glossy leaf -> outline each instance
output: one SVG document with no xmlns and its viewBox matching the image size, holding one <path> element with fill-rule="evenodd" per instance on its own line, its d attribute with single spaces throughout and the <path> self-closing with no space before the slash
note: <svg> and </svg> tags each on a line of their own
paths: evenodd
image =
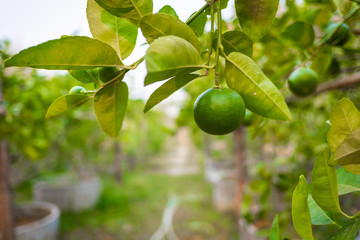
<svg viewBox="0 0 360 240">
<path fill-rule="evenodd" d="M 324 210 L 320 208 L 311 195 L 312 194 L 309 194 L 308 199 L 308 203 L 311 219 L 311 223 L 314 225 L 324 225 L 333 224 L 337 226 L 340 226 L 330 218 Z"/>
<path fill-rule="evenodd" d="M 360 227 L 360 218 L 359 218 L 355 220 L 350 224 L 339 231 L 329 240 L 354 240 L 356 237 L 359 231 Z"/>
<path fill-rule="evenodd" d="M 83 83 L 91 83 L 95 82 L 95 83 L 99 81 L 98 78 L 98 70 L 96 69 L 91 69 L 87 70 L 69 70 L 69 73 L 77 80 Z"/>
<path fill-rule="evenodd" d="M 281 240 L 279 225 L 278 220 L 278 215 L 276 215 L 275 219 L 273 221 L 269 240 Z"/>
<path fill-rule="evenodd" d="M 80 69 L 88 69 L 103 66 L 122 66 L 123 64 L 112 47 L 98 40 L 86 37 L 74 36 L 49 41 L 24 50 L 5 61 L 5 67 L 17 66 L 18 67 L 30 67 L 44 69 L 57 69 L 61 70 Z"/>
<path fill-rule="evenodd" d="M 98 5 L 94 0 L 88 0 L 87 7 L 87 17 L 91 33 L 92 33 L 93 37 L 106 43 L 113 47 L 116 51 L 119 56 L 123 59 L 127 58 L 131 53 L 135 47 L 138 31 L 138 27 L 124 19 L 122 19 L 111 14 Z"/>
<path fill-rule="evenodd" d="M 288 42 L 293 45 L 300 48 L 308 48 L 312 46 L 315 38 L 315 35 L 314 30 L 312 25 L 306 22 L 300 22 L 300 21 L 292 24 L 285 29 L 280 35 L 281 40 Z"/>
<path fill-rule="evenodd" d="M 222 36 L 222 42 L 224 49 L 225 54 L 228 55 L 232 52 L 239 52 L 244 54 L 251 58 L 252 57 L 253 49 L 253 43 L 250 38 L 240 31 L 227 31 L 229 32 L 225 32 Z"/>
<path fill-rule="evenodd" d="M 324 50 L 320 52 L 320 53 L 313 57 L 310 67 L 312 69 L 321 76 L 328 73 L 327 72 L 332 62 L 332 55 L 331 51 L 324 51 Z"/>
<path fill-rule="evenodd" d="M 189 24 L 189 25 L 195 33 L 198 36 L 202 36 L 204 32 L 204 30 L 207 20 L 207 16 L 205 12 L 203 12 Z M 190 17 L 194 15 L 197 12 L 194 12 Z"/>
<path fill-rule="evenodd" d="M 351 12 L 351 11 L 355 6 L 355 4 L 350 0 L 333 0 L 334 3 L 338 10 L 340 14 L 344 16 Z"/>
<path fill-rule="evenodd" d="M 193 46 L 193 45 L 181 38 L 174 36 L 167 36 L 165 37 L 161 37 L 155 40 L 149 47 L 145 56 L 145 60 L 147 69 L 147 75 L 145 79 L 145 85 L 146 85 L 175 76 L 180 75 L 186 74 L 197 70 L 201 68 L 202 61 L 200 56 L 196 49 Z"/>
<path fill-rule="evenodd" d="M 360 164 L 360 127 L 349 134 L 343 141 L 335 151 L 331 162 L 330 163 L 334 165 L 347 165 Z"/>
<path fill-rule="evenodd" d="M 73 109 L 82 105 L 88 101 L 91 97 L 83 94 L 67 94 L 69 95 L 65 95 L 58 98 L 52 103 L 48 109 L 46 114 L 46 118 L 49 118 L 57 116 L 63 113 L 68 110 Z"/>
<path fill-rule="evenodd" d="M 141 18 L 146 15 L 152 13 L 153 9 L 153 1 L 151 0 L 123 0 L 119 1 L 107 0 L 95 0 L 100 6 L 112 14 L 118 17 L 127 19 L 131 22 L 137 26 L 139 26 Z"/>
<path fill-rule="evenodd" d="M 128 101 L 128 88 L 125 82 L 120 81 L 116 81 L 112 83 L 105 86 L 95 94 L 94 103 L 94 108 L 97 119 L 103 131 L 109 135 L 114 138 L 118 136 L 120 130 L 124 119 Z"/>
<path fill-rule="evenodd" d="M 145 113 L 155 106 L 165 99 L 178 90 L 183 87 L 191 81 L 200 76 L 198 75 L 192 74 L 188 74 L 186 75 L 180 75 L 175 77 L 171 79 L 166 82 L 153 92 L 147 101 L 144 110 Z"/>
<path fill-rule="evenodd" d="M 338 148 L 341 143 L 351 132 L 360 127 L 360 113 L 353 103 L 349 99 L 343 98 L 334 105 L 331 110 L 329 119 L 331 123 L 331 127 L 328 133 L 327 139 L 331 150 L 333 152 Z"/>
<path fill-rule="evenodd" d="M 279 4 L 279 0 L 256 0 L 258 1 L 250 0 L 235 0 L 236 13 L 241 27 L 242 31 L 254 41 L 258 41 L 267 33 L 271 26 L 275 18 L 276 14 Z"/>
<path fill-rule="evenodd" d="M 308 186 L 305 177 L 301 174 L 298 184 L 295 189 L 292 196 L 292 215 L 293 225 L 297 233 L 303 238 L 307 240 L 313 240 L 314 238 L 312 234 L 311 220 L 310 215 L 309 209 L 307 201 L 308 197 Z"/>
<path fill-rule="evenodd" d="M 140 25 L 141 26 L 141 30 L 147 41 L 149 43 L 153 42 L 156 39 L 163 36 L 167 36 L 171 35 L 180 37 L 189 42 L 200 52 L 200 44 L 198 39 L 196 35 L 188 25 L 182 22 L 178 19 L 174 17 L 167 14 L 157 13 L 159 14 L 150 14 L 142 18 Z"/>
<path fill-rule="evenodd" d="M 226 74 L 226 80 L 229 87 L 239 92 L 245 102 L 246 108 L 264 117 L 280 120 L 291 120 L 291 115 L 284 98 L 276 87 L 265 75 L 254 61 L 242 53 L 237 53 L 233 52 L 227 58 L 225 74 Z"/>
<path fill-rule="evenodd" d="M 161 13 L 168 14 L 174 17 L 179 19 L 179 18 L 176 12 L 171 6 L 167 5 L 166 5 L 160 9 L 158 13 Z"/>
<path fill-rule="evenodd" d="M 341 167 L 336 170 L 338 182 L 339 195 L 347 194 L 348 193 L 360 191 L 360 176 L 351 172 L 348 171 Z"/>
<path fill-rule="evenodd" d="M 229 0 L 221 0 L 221 1 L 220 5 L 221 9 L 225 9 L 227 7 Z M 212 14 L 211 13 L 209 6 L 204 12 L 208 15 Z M 217 8 L 217 1 L 215 1 L 213 5 L 215 12 Z"/>
<path fill-rule="evenodd" d="M 317 157 L 312 171 L 311 178 L 311 193 L 313 198 L 318 205 L 324 210 L 330 212 L 334 212 L 341 213 L 339 202 L 337 180 L 335 167 L 329 166 L 327 162 L 330 156 L 328 149 L 327 148 L 321 152 Z"/>
</svg>

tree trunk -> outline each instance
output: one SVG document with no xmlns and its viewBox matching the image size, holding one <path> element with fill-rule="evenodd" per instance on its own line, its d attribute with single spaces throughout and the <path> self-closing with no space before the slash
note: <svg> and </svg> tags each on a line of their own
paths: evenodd
<svg viewBox="0 0 360 240">
<path fill-rule="evenodd" d="M 5 140 L 1 140 L 0 143 L 0 232 L 2 235 L 2 240 L 15 240 L 14 227 L 14 218 L 12 200 L 12 196 L 10 188 L 9 178 L 10 166 L 10 161 L 8 153 L 7 144 Z M 0 75 L 0 118 L 5 117 L 6 113 L 5 107 L 3 105 L 2 79 Z"/>
<path fill-rule="evenodd" d="M 2 240 L 15 240 L 14 230 L 13 232 L 14 226 L 13 208 L 12 201 L 12 197 L 9 184 L 9 179 L 10 161 L 9 159 L 6 141 L 0 141 L 0 230 L 2 234 Z"/>
<path fill-rule="evenodd" d="M 114 144 L 114 171 L 115 171 L 114 173 L 116 181 L 120 184 L 122 183 L 122 154 L 121 147 L 119 142 L 115 141 Z"/>
<path fill-rule="evenodd" d="M 235 149 L 235 153 L 234 157 L 235 159 L 237 188 L 236 191 L 236 199 L 237 213 L 239 217 L 240 215 L 240 205 L 242 201 L 243 197 L 243 192 L 246 181 L 246 175 L 245 162 L 246 158 L 245 149 L 245 143 L 246 129 L 244 126 L 240 126 L 234 133 Z"/>
</svg>

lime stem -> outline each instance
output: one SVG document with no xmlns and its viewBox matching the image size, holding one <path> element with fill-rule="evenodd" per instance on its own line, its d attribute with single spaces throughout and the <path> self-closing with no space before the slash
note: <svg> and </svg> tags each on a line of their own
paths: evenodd
<svg viewBox="0 0 360 240">
<path fill-rule="evenodd" d="M 222 49 L 222 38 L 221 40 L 222 34 L 222 26 L 221 7 L 221 0 L 218 0 L 217 3 L 217 11 L 218 35 L 218 40 L 216 49 L 215 62 L 215 86 L 217 86 L 221 83 L 219 83 L 218 74 L 219 74 L 218 69 L 219 63 L 220 49 Z"/>
</svg>

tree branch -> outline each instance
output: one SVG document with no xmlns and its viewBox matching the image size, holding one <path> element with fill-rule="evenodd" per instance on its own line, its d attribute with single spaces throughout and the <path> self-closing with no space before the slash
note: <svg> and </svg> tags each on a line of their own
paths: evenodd
<svg viewBox="0 0 360 240">
<path fill-rule="evenodd" d="M 357 72 L 357 73 L 350 75 L 343 76 L 326 83 L 323 84 L 318 87 L 316 91 L 313 95 L 318 95 L 324 92 L 336 89 L 347 88 L 348 88 L 355 85 L 360 83 L 360 72 Z"/>
</svg>

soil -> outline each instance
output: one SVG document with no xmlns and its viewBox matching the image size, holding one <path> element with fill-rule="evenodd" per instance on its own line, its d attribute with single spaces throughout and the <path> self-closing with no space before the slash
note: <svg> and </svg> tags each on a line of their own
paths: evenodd
<svg viewBox="0 0 360 240">
<path fill-rule="evenodd" d="M 15 227 L 20 226 L 34 222 L 43 218 L 50 214 L 50 211 L 48 210 L 39 208 L 23 209 L 17 208 L 19 209 L 15 209 Z"/>
</svg>

